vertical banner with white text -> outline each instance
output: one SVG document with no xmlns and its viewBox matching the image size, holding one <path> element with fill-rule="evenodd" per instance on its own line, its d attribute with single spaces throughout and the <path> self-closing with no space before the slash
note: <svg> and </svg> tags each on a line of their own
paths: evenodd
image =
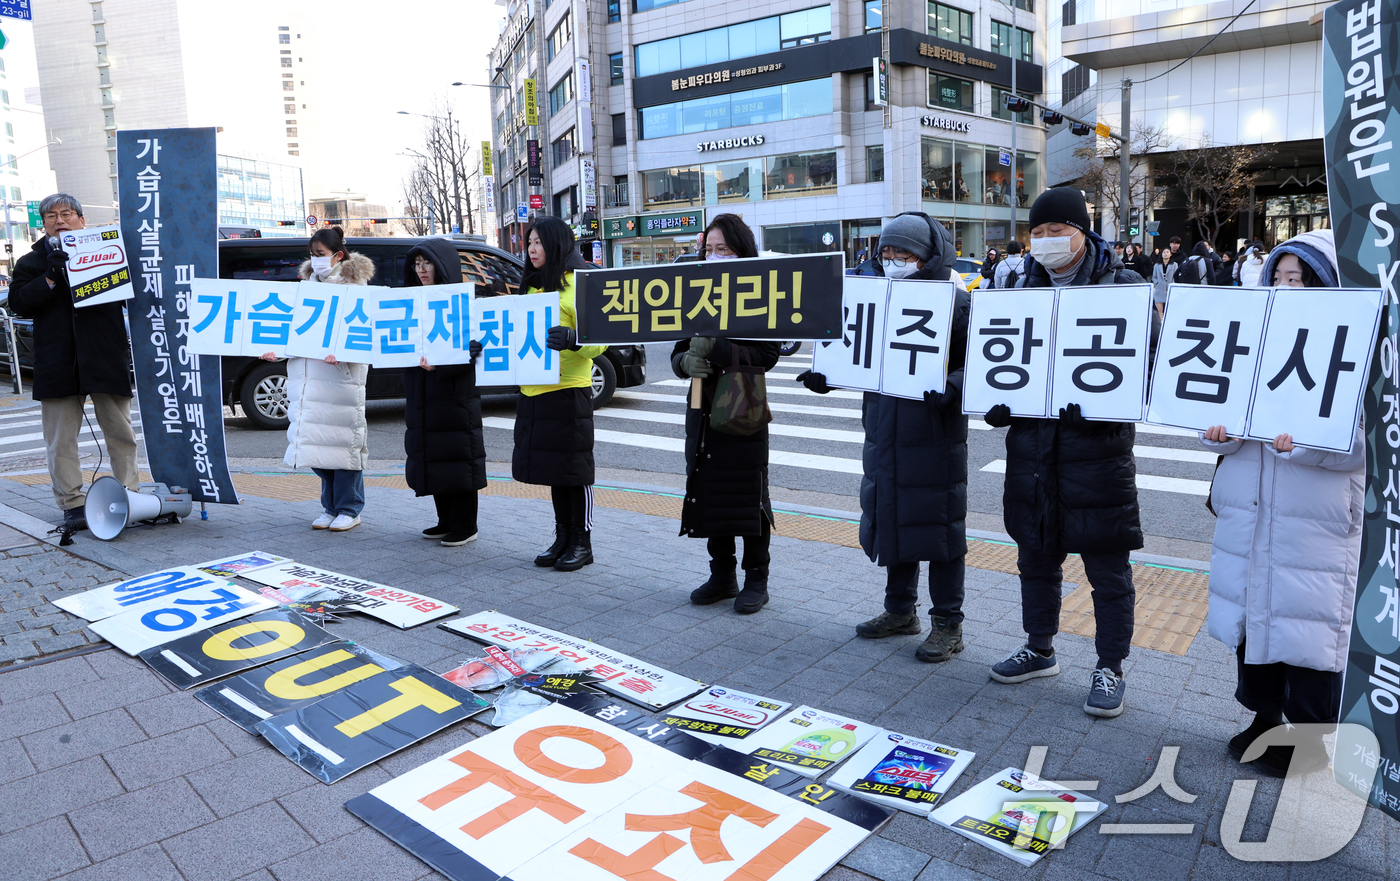
<svg viewBox="0 0 1400 881">
<path fill-rule="evenodd" d="M 192 281 L 197 277 L 218 278 L 215 132 L 214 128 L 119 131 L 116 136 L 121 225 L 136 293 L 127 306 L 135 377 L 147 457 L 154 480 L 189 491 L 195 502 L 238 504 L 226 459 L 221 398 L 221 366 L 219 357 L 193 355 L 187 349 Z"/>
</svg>

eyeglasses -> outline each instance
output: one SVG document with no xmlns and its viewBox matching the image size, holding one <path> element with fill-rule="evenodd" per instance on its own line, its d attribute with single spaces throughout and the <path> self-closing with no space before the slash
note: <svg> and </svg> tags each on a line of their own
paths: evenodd
<svg viewBox="0 0 1400 881">
<path fill-rule="evenodd" d="M 46 222 L 53 222 L 57 220 L 71 221 L 81 216 L 78 212 L 71 209 L 65 209 L 61 211 L 45 213 L 41 218 Z"/>
</svg>

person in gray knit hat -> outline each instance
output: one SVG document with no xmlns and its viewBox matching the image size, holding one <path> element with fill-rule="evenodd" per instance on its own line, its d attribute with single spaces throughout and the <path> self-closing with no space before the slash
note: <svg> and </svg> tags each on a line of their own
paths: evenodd
<svg viewBox="0 0 1400 881">
<path fill-rule="evenodd" d="M 960 410 L 970 299 L 960 276 L 952 268 L 957 253 L 948 227 L 920 212 L 893 217 L 882 229 L 878 257 L 863 263 L 848 274 L 922 281 L 952 281 L 956 287 L 952 328 L 948 341 L 947 384 L 944 393 L 929 392 L 921 402 L 866 391 L 862 409 L 864 437 L 860 535 L 861 546 L 873 562 L 887 570 L 883 614 L 855 626 L 858 637 L 869 639 L 920 633 L 918 577 L 921 561 L 928 564 L 931 631 L 915 652 L 916 659 L 932 663 L 947 661 L 964 647 L 962 632 L 966 544 L 967 456 L 968 419 Z M 811 391 L 823 394 L 830 390 L 823 375 L 809 371 L 796 377 Z"/>
</svg>

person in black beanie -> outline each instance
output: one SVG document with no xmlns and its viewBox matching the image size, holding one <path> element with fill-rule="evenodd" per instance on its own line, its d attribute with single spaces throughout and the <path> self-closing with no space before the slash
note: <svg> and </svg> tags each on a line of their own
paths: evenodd
<svg viewBox="0 0 1400 881">
<path fill-rule="evenodd" d="M 1135 478 L 1133 423 L 1085 421 L 1077 403 L 1059 410 L 1059 419 L 1013 418 L 1008 405 L 995 405 L 984 417 L 992 427 L 1008 427 L 1003 506 L 1005 527 L 1017 544 L 1026 645 L 990 669 L 993 681 L 1015 683 L 1060 672 L 1053 645 L 1059 624 L 1064 561 L 1068 553 L 1080 553 L 1092 590 L 1098 658 L 1084 710 L 1092 716 L 1115 717 L 1123 711 L 1125 687 L 1122 664 L 1128 656 L 1133 629 L 1134 593 L 1128 553 L 1143 546 Z M 1030 209 L 1031 249 L 1018 287 L 1033 288 L 1144 283 L 1140 275 L 1124 267 L 1111 246 L 1091 230 L 1083 194 L 1070 187 L 1043 192 Z M 1154 348 L 1160 325 L 1154 310 L 1152 338 Z"/>
<path fill-rule="evenodd" d="M 968 418 L 960 411 L 970 299 L 959 275 L 951 268 L 956 255 L 953 237 L 943 224 L 921 213 L 905 213 L 885 222 L 879 241 L 879 258 L 863 263 L 848 274 L 922 281 L 952 281 L 956 289 L 944 393 L 927 392 L 921 402 L 866 391 L 861 409 L 864 432 L 860 544 L 872 561 L 887 570 L 883 614 L 856 625 L 857 636 L 871 640 L 922 632 L 917 610 L 920 562 L 927 561 L 931 624 L 930 634 L 915 651 L 917 660 L 933 663 L 946 661 L 964 648 L 962 630 L 965 583 Z M 811 391 L 824 394 L 830 390 L 823 375 L 809 371 L 796 377 Z"/>
</svg>

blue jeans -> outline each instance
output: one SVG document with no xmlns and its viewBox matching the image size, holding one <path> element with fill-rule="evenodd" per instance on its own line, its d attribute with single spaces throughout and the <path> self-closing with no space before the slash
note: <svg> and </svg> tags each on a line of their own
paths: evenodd
<svg viewBox="0 0 1400 881">
<path fill-rule="evenodd" d="M 363 471 L 312 468 L 312 471 L 322 480 L 321 504 L 325 513 L 333 515 L 343 514 L 352 517 L 357 517 L 365 507 L 364 494 Z"/>
</svg>

